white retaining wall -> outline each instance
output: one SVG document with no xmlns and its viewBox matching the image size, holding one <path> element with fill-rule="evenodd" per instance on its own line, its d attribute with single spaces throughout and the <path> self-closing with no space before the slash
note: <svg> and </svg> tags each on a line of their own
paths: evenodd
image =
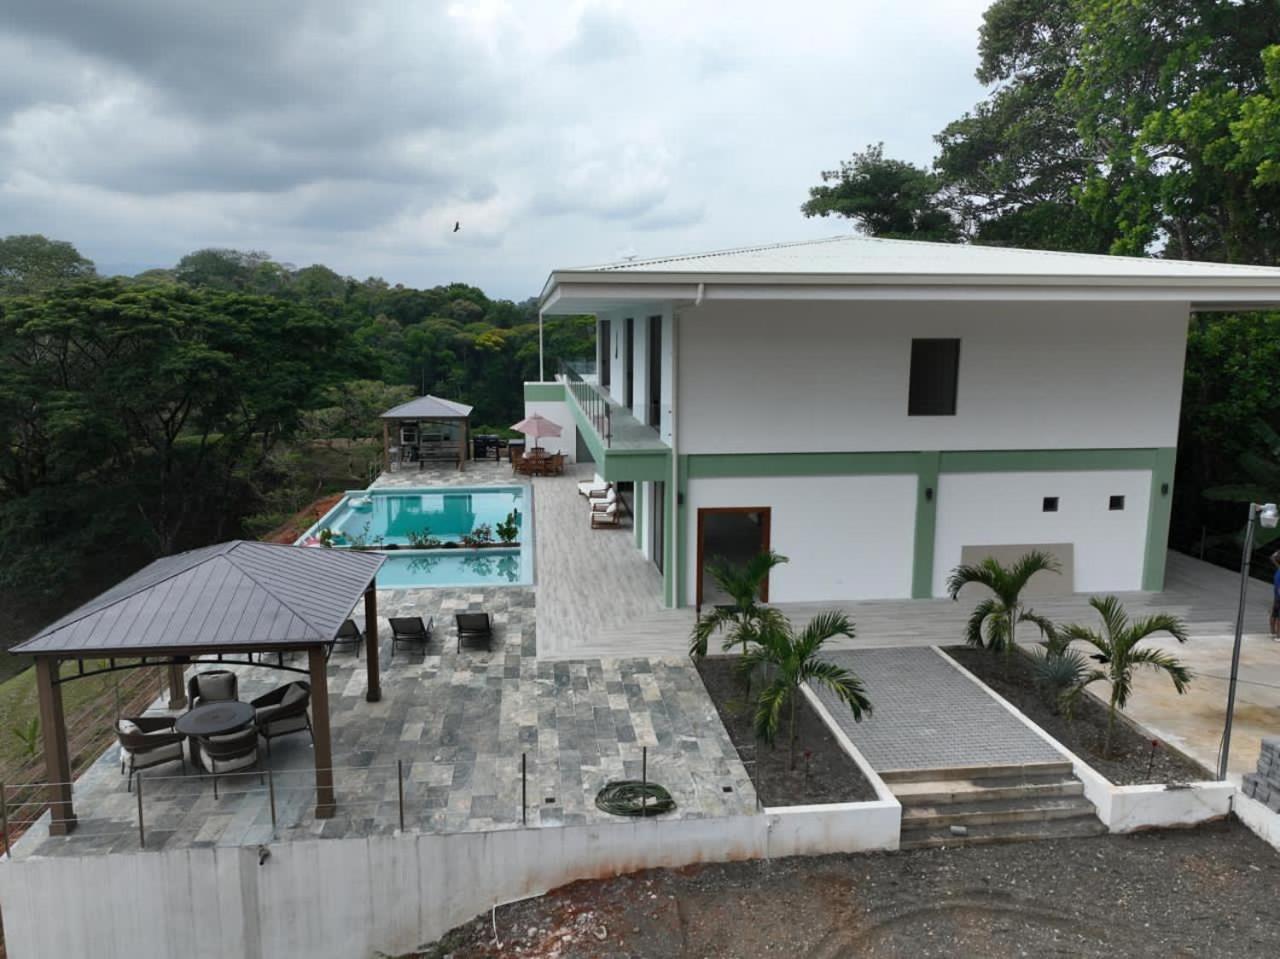
<svg viewBox="0 0 1280 959">
<path fill-rule="evenodd" d="M 271 844 L 261 865 L 257 848 L 199 848 L 96 856 L 15 860 L 0 865 L 0 891 L 7 951 L 11 959 L 92 956 L 96 959 L 143 959 L 302 956 L 337 959 L 409 951 L 497 904 L 543 893 L 575 880 L 613 876 L 643 869 L 758 858 L 896 849 L 901 815 L 897 803 L 879 801 L 841 806 L 795 807 L 735 818 L 636 821 L 591 826 L 523 829 L 446 835 L 412 834 L 346 839 L 298 840 Z"/>
</svg>

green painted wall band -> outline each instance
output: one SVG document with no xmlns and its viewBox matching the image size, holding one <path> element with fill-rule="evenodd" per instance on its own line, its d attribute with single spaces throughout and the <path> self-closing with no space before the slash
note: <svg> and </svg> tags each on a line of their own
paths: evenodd
<svg viewBox="0 0 1280 959">
<path fill-rule="evenodd" d="M 1155 461 L 1152 469 L 1142 587 L 1144 591 L 1158 592 L 1164 589 L 1176 459 L 1176 448 L 1160 448 L 1155 451 Z"/>
<path fill-rule="evenodd" d="M 935 452 L 918 453 L 913 559 L 912 598 L 932 598 L 932 586 L 936 533 L 938 479 L 942 454 Z"/>
<path fill-rule="evenodd" d="M 529 402 L 553 402 L 565 400 L 566 391 L 564 385 L 558 382 L 548 383 L 526 382 L 524 386 L 524 401 Z"/>
</svg>

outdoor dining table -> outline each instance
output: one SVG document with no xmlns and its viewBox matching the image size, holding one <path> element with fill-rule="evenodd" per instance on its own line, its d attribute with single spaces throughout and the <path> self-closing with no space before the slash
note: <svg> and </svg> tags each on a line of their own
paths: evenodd
<svg viewBox="0 0 1280 959">
<path fill-rule="evenodd" d="M 178 719 L 174 725 L 175 731 L 191 738 L 190 751 L 192 763 L 198 768 L 203 768 L 199 755 L 199 749 L 195 740 L 201 737 L 226 734 L 240 730 L 252 723 L 255 717 L 255 709 L 250 703 L 235 700 L 206 703 L 192 709 Z"/>
</svg>

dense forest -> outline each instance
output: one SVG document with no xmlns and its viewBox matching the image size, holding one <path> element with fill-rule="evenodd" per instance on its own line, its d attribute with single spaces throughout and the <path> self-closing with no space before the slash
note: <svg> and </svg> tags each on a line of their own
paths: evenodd
<svg viewBox="0 0 1280 959">
<path fill-rule="evenodd" d="M 1268 0 L 999 0 L 987 9 L 979 37 L 977 78 L 990 89 L 987 98 L 936 134 L 937 157 L 929 168 L 890 158 L 875 144 L 823 174 L 801 209 L 806 216 L 843 216 L 875 236 L 1264 265 L 1280 265 L 1280 3 Z M 1177 548 L 1236 565 L 1245 503 L 1280 498 L 1280 315 L 1274 313 L 1196 314 L 1189 331 L 1171 538 Z M 1274 533 L 1264 533 L 1259 551 L 1270 553 Z"/>
<path fill-rule="evenodd" d="M 172 269 L 148 271 L 135 277 L 104 278 L 70 244 L 36 236 L 0 238 L 0 594 L 37 618 L 65 607 L 69 597 L 101 587 L 152 556 L 234 536 L 262 533 L 325 491 L 367 481 L 380 451 L 378 413 L 422 391 L 474 404 L 473 425 L 503 429 L 522 415 L 522 383 L 539 375 L 536 303 L 489 299 L 479 288 L 458 284 L 415 290 L 376 279 L 355 280 L 318 265 L 296 269 L 256 252 L 208 249 L 187 254 Z M 594 322 L 559 318 L 545 328 L 548 365 L 593 351 Z"/>
</svg>

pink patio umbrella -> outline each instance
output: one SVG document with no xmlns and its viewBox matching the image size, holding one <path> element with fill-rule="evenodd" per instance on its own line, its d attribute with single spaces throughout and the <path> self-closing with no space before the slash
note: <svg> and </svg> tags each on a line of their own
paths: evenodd
<svg viewBox="0 0 1280 959">
<path fill-rule="evenodd" d="M 534 441 L 534 449 L 538 448 L 537 440 L 543 437 L 560 437 L 562 430 L 561 426 L 536 413 L 514 424 L 511 429 L 523 433 L 527 436 L 532 437 Z"/>
</svg>

